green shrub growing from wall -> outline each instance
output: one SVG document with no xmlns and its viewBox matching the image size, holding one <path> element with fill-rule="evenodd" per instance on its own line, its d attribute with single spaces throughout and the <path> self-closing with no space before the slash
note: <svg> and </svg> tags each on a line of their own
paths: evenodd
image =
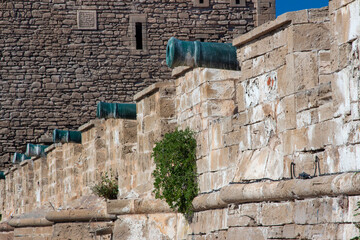
<svg viewBox="0 0 360 240">
<path fill-rule="evenodd" d="M 165 199 L 169 206 L 173 209 L 183 214 L 187 217 L 192 216 L 192 202 L 198 193 L 198 189 L 196 165 L 196 141 L 194 137 L 194 133 L 189 129 L 183 130 L 178 130 L 178 129 L 173 132 L 165 134 L 164 138 L 161 141 L 157 142 L 153 150 L 152 156 L 156 165 L 156 169 L 152 172 L 155 179 L 154 184 L 154 192 L 157 199 Z"/>
<path fill-rule="evenodd" d="M 110 174 L 107 172 L 101 175 L 101 179 L 100 183 L 97 184 L 92 187 L 91 188 L 92 192 L 96 195 L 100 197 L 104 197 L 106 199 L 117 199 L 118 189 L 117 177 L 113 176 L 113 175 L 110 170 Z"/>
</svg>

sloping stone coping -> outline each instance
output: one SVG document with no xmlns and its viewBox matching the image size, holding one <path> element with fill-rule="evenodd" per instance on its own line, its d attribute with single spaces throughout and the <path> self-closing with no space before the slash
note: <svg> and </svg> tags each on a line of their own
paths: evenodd
<svg viewBox="0 0 360 240">
<path fill-rule="evenodd" d="M 133 214 L 142 214 L 163 213 L 173 213 L 173 211 L 168 205 L 165 201 L 160 200 L 156 199 L 124 199 L 122 200 L 111 200 L 107 201 L 107 212 L 110 214 L 122 215 Z"/>
<path fill-rule="evenodd" d="M 305 180 L 301 179 L 295 179 L 272 182 L 261 182 L 246 184 L 231 184 L 223 187 L 220 191 L 208 194 L 201 195 L 195 198 L 193 202 L 195 212 L 196 211 L 200 211 L 225 207 L 229 204 L 257 202 L 270 201 L 287 201 L 297 199 L 301 199 L 326 196 L 353 195 L 360 195 L 360 174 L 352 173 L 343 173 L 343 174 L 323 176 Z"/>
<path fill-rule="evenodd" d="M 143 90 L 134 95 L 133 99 L 137 102 L 156 91 L 160 88 L 174 85 L 174 82 L 170 81 L 166 82 L 161 82 L 155 83 L 151 85 Z"/>
<path fill-rule="evenodd" d="M 193 67 L 185 66 L 181 66 L 174 68 L 172 71 L 172 77 L 176 78 L 177 77 L 184 74 L 189 71 L 193 69 Z"/>
<path fill-rule="evenodd" d="M 4 223 L 0 223 L 0 232 L 10 232 L 14 230 L 14 228 L 6 222 L 2 222 Z"/>
<path fill-rule="evenodd" d="M 328 7 L 323 7 L 325 8 L 315 9 L 309 9 L 293 12 L 291 12 L 285 13 L 281 15 L 274 20 L 263 24 L 262 25 L 255 28 L 249 32 L 242 35 L 238 37 L 233 40 L 233 46 L 238 47 L 243 45 L 251 41 L 267 34 L 285 25 L 290 23 L 295 24 L 302 23 L 306 23 L 310 21 L 309 16 L 309 12 L 314 11 L 322 11 L 326 12 L 327 8 Z"/>
<path fill-rule="evenodd" d="M 86 123 L 78 128 L 78 131 L 83 132 L 88 130 L 89 129 L 93 128 L 95 125 L 96 121 L 100 121 L 98 120 L 91 120 L 87 123 Z"/>
<path fill-rule="evenodd" d="M 116 220 L 116 216 L 103 213 L 101 213 L 91 210 L 85 210 L 82 209 L 78 210 L 73 210 L 53 211 L 46 214 L 45 218 L 49 221 L 57 223 L 64 222 L 74 222 L 103 221 L 107 221 Z"/>
<path fill-rule="evenodd" d="M 12 218 L 14 219 L 10 219 L 8 223 L 9 223 L 10 226 L 15 228 L 24 227 L 38 227 L 47 226 L 51 226 L 54 224 L 44 218 Z"/>
</svg>

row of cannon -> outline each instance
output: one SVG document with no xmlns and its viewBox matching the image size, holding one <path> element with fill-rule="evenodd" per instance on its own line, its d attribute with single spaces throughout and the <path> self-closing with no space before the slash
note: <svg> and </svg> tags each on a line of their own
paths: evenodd
<svg viewBox="0 0 360 240">
<path fill-rule="evenodd" d="M 237 59 L 235 47 L 228 43 L 217 43 L 193 41 L 182 41 L 172 37 L 168 42 L 166 52 L 166 63 L 170 68 L 174 68 L 180 66 L 199 67 L 214 68 L 232 70 L 239 70 L 239 65 Z M 97 106 L 96 117 L 99 118 L 136 119 L 136 104 L 126 103 L 113 103 L 99 102 Z M 25 153 L 15 153 L 13 157 L 12 163 L 17 164 L 28 159 L 35 156 L 40 157 L 46 156 L 45 149 L 49 146 L 29 143 L 28 142 Z M 81 132 L 55 129 L 53 132 L 53 143 L 81 143 Z M 0 180 L 5 178 L 4 172 L 0 172 Z"/>
<path fill-rule="evenodd" d="M 97 106 L 96 114 L 96 118 L 102 118 L 107 119 L 111 118 L 120 119 L 136 119 L 136 104 L 126 103 L 113 103 L 99 102 Z M 13 164 L 18 164 L 33 157 L 45 157 L 46 153 L 45 149 L 50 146 L 46 145 L 27 143 L 25 153 L 20 153 L 16 152 L 13 156 L 12 161 Z M 81 143 L 81 131 L 76 131 L 66 130 L 54 129 L 53 134 L 53 143 Z M 5 175 L 3 171 L 0 171 L 0 179 L 5 179 Z"/>
</svg>

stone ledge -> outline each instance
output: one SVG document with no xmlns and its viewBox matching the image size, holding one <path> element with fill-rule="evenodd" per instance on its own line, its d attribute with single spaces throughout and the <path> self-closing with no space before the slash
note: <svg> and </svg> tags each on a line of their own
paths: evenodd
<svg viewBox="0 0 360 240">
<path fill-rule="evenodd" d="M 83 132 L 89 129 L 94 127 L 95 125 L 94 120 L 91 120 L 91 121 L 83 125 L 78 128 L 78 131 Z"/>
<path fill-rule="evenodd" d="M 8 222 L 11 227 L 38 227 L 47 226 L 51 226 L 54 224 L 44 218 L 32 218 L 14 219 L 16 218 L 9 220 L 9 222 Z"/>
<path fill-rule="evenodd" d="M 170 208 L 166 202 L 158 199 L 126 199 L 122 200 L 111 200 L 107 201 L 107 212 L 110 214 L 122 215 L 133 214 L 142 214 L 165 213 L 173 213 L 174 211 Z"/>
<path fill-rule="evenodd" d="M 94 221 L 92 222 L 101 221 L 107 221 L 116 220 L 116 216 L 97 212 L 89 210 L 85 210 L 81 209 L 82 210 L 72 210 L 54 211 L 47 213 L 45 217 L 48 221 L 59 223 L 57 222 L 83 222 Z"/>
<path fill-rule="evenodd" d="M 15 229 L 6 222 L 2 222 L 1 224 L 0 222 L 0 232 L 10 232 L 14 230 Z"/>
<path fill-rule="evenodd" d="M 25 160 L 26 161 L 19 162 L 21 163 L 18 165 L 23 166 L 27 164 L 28 164 L 29 160 Z"/>
<path fill-rule="evenodd" d="M 55 143 L 51 145 L 44 150 L 46 154 L 47 153 L 48 153 L 56 149 L 56 147 L 58 147 L 62 146 L 62 143 Z"/>
<path fill-rule="evenodd" d="M 166 81 L 168 82 L 160 82 L 153 84 L 146 88 L 136 94 L 135 94 L 133 99 L 137 102 L 156 91 L 160 88 L 170 86 L 175 84 L 171 81 Z"/>
<path fill-rule="evenodd" d="M 231 184 L 224 187 L 218 192 L 200 195 L 194 199 L 193 203 L 195 211 L 201 211 L 209 209 L 213 209 L 226 207 L 227 204 L 233 204 L 257 202 L 270 201 L 288 201 L 292 200 L 326 196 L 355 195 L 360 195 L 360 174 L 352 173 L 344 173 L 342 174 L 323 176 L 305 180 L 301 179 L 295 179 L 272 182 L 261 182 L 246 184 Z"/>
<path fill-rule="evenodd" d="M 233 40 L 233 46 L 238 47 L 247 43 L 251 41 L 269 33 L 287 24 L 294 23 L 303 23 L 308 21 L 308 10 L 300 10 L 302 11 L 291 12 L 285 13 L 281 15 L 274 20 L 261 25 L 261 26 L 257 27 L 249 32 L 238 37 Z"/>
<path fill-rule="evenodd" d="M 172 70 L 172 77 L 177 77 L 184 74 L 189 71 L 193 69 L 193 67 L 185 66 L 179 66 L 181 67 L 177 67 Z"/>
</svg>

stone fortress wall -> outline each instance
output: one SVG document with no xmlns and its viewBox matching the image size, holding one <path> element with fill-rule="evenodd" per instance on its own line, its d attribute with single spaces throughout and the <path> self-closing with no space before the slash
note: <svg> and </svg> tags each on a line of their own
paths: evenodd
<svg viewBox="0 0 360 240">
<path fill-rule="evenodd" d="M 359 234 L 354 223 L 360 222 L 360 216 L 354 216 L 356 204 L 360 199 L 359 169 L 360 153 L 359 105 L 360 79 L 360 0 L 331 0 L 328 7 L 284 14 L 276 19 L 234 39 L 241 71 L 180 67 L 173 70 L 174 81 L 155 83 L 134 96 L 137 106 L 137 120 L 111 119 L 96 119 L 80 127 L 83 139 L 82 144 L 66 143 L 49 146 L 47 157 L 28 160 L 6 172 L 6 180 L 0 180 L 0 208 L 4 219 L 0 226 L 2 236 L 12 239 L 92 239 L 96 238 L 133 239 L 349 239 Z M 195 213 L 192 223 L 188 223 L 181 214 L 172 212 L 165 202 L 154 199 L 151 172 L 155 168 L 150 156 L 154 143 L 177 126 L 184 128 L 188 127 L 196 132 L 197 146 L 197 166 L 200 194 L 193 201 Z M 119 174 L 119 195 L 117 200 L 105 201 L 91 195 L 89 188 L 98 180 L 101 173 L 112 168 Z M 303 172 L 311 177 L 303 180 Z"/>
<path fill-rule="evenodd" d="M 275 18 L 275 0 L 200 0 L 162 1 L 157 0 L 137 1 L 125 1 L 113 0 L 107 1 L 85 0 L 67 1 L 63 0 L 37 1 L 25 0 L 0 1 L 0 137 L 0 168 L 4 167 L 3 163 L 8 161 L 12 153 L 23 150 L 24 142 L 39 142 L 46 141 L 46 136 L 55 128 L 75 129 L 95 117 L 95 106 L 98 101 L 119 102 L 131 102 L 134 94 L 153 83 L 171 78 L 171 73 L 165 63 L 165 47 L 168 40 L 172 35 L 184 40 L 195 40 L 225 42 L 230 42 L 233 36 L 245 33 L 255 26 Z M 141 44 L 136 46 L 137 39 Z"/>
</svg>

